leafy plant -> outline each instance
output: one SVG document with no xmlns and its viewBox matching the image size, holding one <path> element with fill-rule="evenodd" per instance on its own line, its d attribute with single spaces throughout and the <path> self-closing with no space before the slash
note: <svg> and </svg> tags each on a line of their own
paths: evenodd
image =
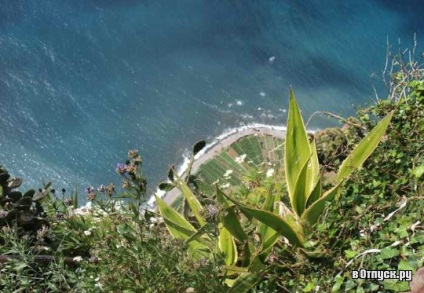
<svg viewBox="0 0 424 293">
<path fill-rule="evenodd" d="M 321 179 L 315 141 L 310 142 L 297 104 L 293 90 L 290 90 L 290 103 L 285 146 L 285 174 L 291 210 L 280 216 L 275 213 L 261 209 L 250 208 L 228 197 L 240 210 L 245 215 L 256 219 L 272 229 L 278 234 L 287 238 L 292 245 L 302 248 L 307 248 L 311 244 L 306 242 L 305 235 L 318 220 L 325 208 L 327 202 L 337 199 L 342 184 L 354 171 L 360 167 L 377 146 L 390 122 L 393 112 L 385 118 L 371 131 L 366 136 L 347 157 L 341 165 L 338 171 L 336 185 L 324 193 L 321 189 Z M 312 252 L 311 256 L 316 255 Z"/>
<path fill-rule="evenodd" d="M 39 189 L 39 191 L 29 190 L 23 194 L 19 191 L 15 191 L 16 188 L 20 187 L 22 183 L 22 179 L 20 178 L 11 177 L 7 170 L 0 166 L 0 228 L 5 226 L 14 228 L 22 237 L 25 233 L 29 236 L 33 236 L 44 226 L 49 226 L 47 218 L 41 203 L 44 199 L 49 197 L 51 183 L 45 184 L 43 189 Z"/>
<path fill-rule="evenodd" d="M 291 209 L 280 215 L 274 211 L 274 203 L 278 201 L 278 197 L 270 193 L 261 209 L 253 208 L 240 203 L 223 193 L 218 189 L 217 194 L 217 201 L 225 210 L 220 219 L 219 249 L 224 255 L 227 265 L 234 265 L 237 261 L 237 249 L 234 238 L 247 245 L 244 254 L 245 272 L 249 272 L 258 277 L 261 271 L 265 266 L 261 265 L 280 236 L 284 236 L 293 246 L 301 248 L 309 248 L 302 250 L 311 257 L 320 256 L 319 251 L 309 251 L 312 245 L 306 241 L 305 235 L 318 220 L 325 207 L 325 203 L 336 199 L 342 184 L 351 174 L 354 170 L 358 169 L 377 146 L 390 121 L 392 114 L 383 119 L 357 146 L 343 162 L 338 171 L 336 185 L 326 192 L 322 192 L 317 152 L 314 139 L 310 142 L 292 89 L 290 95 L 290 104 L 285 147 L 285 161 L 286 181 Z M 176 185 L 180 188 L 197 221 L 200 229 L 198 230 L 186 219 L 164 203 L 162 199 L 156 197 L 159 210 L 169 230 L 174 237 L 184 240 L 189 244 L 193 255 L 201 256 L 211 239 L 204 235 L 205 222 L 201 214 L 203 207 L 182 179 L 177 177 Z M 246 235 L 235 211 L 234 206 L 238 208 L 246 217 L 258 220 L 256 230 L 260 239 L 260 249 L 254 249 L 249 246 Z M 248 280 L 252 280 L 251 276 L 239 273 L 240 279 L 227 282 L 235 288 L 240 288 L 239 283 Z M 240 269 L 235 267 L 226 269 L 231 273 L 236 273 Z M 248 257 L 252 252 L 256 253 L 253 257 Z"/>
<path fill-rule="evenodd" d="M 159 211 L 171 235 L 175 238 L 183 241 L 187 244 L 193 258 L 198 260 L 203 259 L 213 259 L 216 255 L 222 256 L 226 266 L 224 275 L 235 273 L 233 270 L 227 268 L 235 265 L 239 258 L 236 242 L 233 233 L 242 241 L 247 240 L 245 233 L 241 227 L 236 216 L 227 210 L 226 216 L 217 218 L 219 213 L 218 206 L 213 204 L 202 204 L 191 190 L 186 182 L 171 168 L 168 178 L 172 180 L 172 186 L 179 188 L 190 211 L 193 216 L 191 218 L 187 213 L 187 211 L 182 214 L 178 213 L 175 209 L 165 203 L 160 197 L 156 196 L 156 203 Z M 200 150 L 198 142 L 193 149 L 191 165 L 195 154 Z M 226 201 L 221 195 L 220 197 L 218 189 L 218 202 L 225 205 Z M 188 174 L 186 178 L 191 178 Z M 201 146 L 205 145 L 202 141 Z"/>
</svg>

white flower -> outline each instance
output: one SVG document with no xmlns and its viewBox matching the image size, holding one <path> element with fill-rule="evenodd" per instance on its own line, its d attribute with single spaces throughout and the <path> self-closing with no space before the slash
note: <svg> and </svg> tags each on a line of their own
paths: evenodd
<svg viewBox="0 0 424 293">
<path fill-rule="evenodd" d="M 266 175 L 266 177 L 272 177 L 274 174 L 275 170 L 271 168 L 272 169 L 267 170 Z"/>
<path fill-rule="evenodd" d="M 90 236 L 91 234 L 91 229 L 84 231 L 84 233 L 86 236 Z"/>
<path fill-rule="evenodd" d="M 228 184 L 221 185 L 221 188 L 226 188 L 230 187 L 230 183 L 226 183 Z"/>
<path fill-rule="evenodd" d="M 244 159 L 245 161 L 247 155 L 245 154 L 244 154 L 240 156 L 235 158 L 235 162 L 240 163 L 244 162 Z"/>
<path fill-rule="evenodd" d="M 152 222 L 157 223 L 163 223 L 164 221 L 162 217 L 152 217 L 151 220 Z"/>
<path fill-rule="evenodd" d="M 73 258 L 73 261 L 77 262 L 81 262 L 83 260 L 81 256 L 77 256 Z"/>
<path fill-rule="evenodd" d="M 227 170 L 223 176 L 224 177 L 229 177 L 233 172 L 233 170 Z"/>
<path fill-rule="evenodd" d="M 74 210 L 74 214 L 77 215 L 84 215 L 89 214 L 92 210 L 93 206 L 92 208 L 92 203 L 90 202 L 86 202 L 88 203 L 84 206 L 78 208 Z"/>
</svg>

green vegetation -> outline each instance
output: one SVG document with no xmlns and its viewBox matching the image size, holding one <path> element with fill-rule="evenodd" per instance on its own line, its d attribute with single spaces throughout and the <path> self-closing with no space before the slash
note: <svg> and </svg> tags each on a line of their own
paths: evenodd
<svg viewBox="0 0 424 293">
<path fill-rule="evenodd" d="M 358 169 L 374 150 L 382 137 L 393 115 L 393 112 L 385 118 L 364 137 L 342 163 L 337 174 L 336 185 L 324 193 L 321 189 L 321 182 L 317 152 L 314 139 L 310 142 L 292 90 L 290 96 L 290 104 L 285 143 L 285 176 L 291 210 L 285 209 L 284 214 L 274 210 L 274 204 L 279 201 L 280 195 L 270 191 L 262 207 L 258 209 L 242 204 L 223 193 L 218 188 L 216 206 L 209 205 L 216 209 L 224 210 L 218 222 L 219 232 L 214 235 L 206 229 L 206 219 L 201 215 L 207 206 L 203 206 L 181 178 L 177 178 L 175 185 L 179 187 L 190 207 L 196 222 L 191 226 L 188 216 L 185 218 L 159 198 L 156 199 L 160 213 L 163 217 L 170 233 L 177 239 L 185 240 L 190 246 L 193 257 L 208 257 L 220 253 L 224 256 L 226 267 L 223 267 L 225 274 L 236 275 L 236 279 L 229 278 L 225 282 L 232 287 L 231 291 L 240 292 L 238 288 L 249 279 L 249 290 L 261 279 L 260 273 L 268 269 L 266 260 L 274 245 L 280 240 L 281 236 L 285 238 L 294 249 L 299 248 L 308 256 L 314 258 L 325 256 L 324 249 L 314 247 L 312 242 L 306 240 L 306 235 L 310 233 L 325 208 L 325 203 L 337 199 L 343 182 L 357 169 Z M 243 220 L 238 211 L 247 218 L 255 219 L 254 226 L 259 238 L 259 244 L 256 248 L 254 243 L 249 243 L 249 235 L 251 228 L 243 229 Z M 241 144 L 241 148 L 261 151 L 260 146 L 253 144 L 249 137 Z M 242 265 L 237 265 L 239 254 L 245 254 Z M 219 247 L 213 241 L 216 237 L 218 233 Z M 197 230 L 193 225 L 199 226 Z"/>
<path fill-rule="evenodd" d="M 247 181 L 246 175 L 255 171 L 266 172 L 265 166 L 275 170 L 282 167 L 283 159 L 283 140 L 268 135 L 259 134 L 245 137 L 239 140 L 213 158 L 202 165 L 196 175 L 197 183 L 204 194 L 211 194 L 215 192 L 214 183 L 218 182 L 222 189 L 235 191 Z"/>
<path fill-rule="evenodd" d="M 399 292 L 404 291 L 421 292 L 419 278 L 410 284 L 407 280 L 353 279 L 351 271 L 360 269 L 375 270 L 415 271 L 424 266 L 424 231 L 423 227 L 424 193 L 424 73 L 417 63 L 404 61 L 397 55 L 389 79 L 390 96 L 358 111 L 357 116 L 346 119 L 343 129 L 328 129 L 308 137 L 293 93 L 291 93 L 287 136 L 285 142 L 263 135 L 245 137 L 202 166 L 197 174 L 179 177 L 172 167 L 168 173 L 169 182 L 161 183 L 161 189 L 179 188 L 183 196 L 181 209 L 173 208 L 157 197 L 157 212 L 140 209 L 146 200 L 146 180 L 143 175 L 141 158 L 137 151 L 130 150 L 126 164 L 118 164 L 117 171 L 123 179 L 122 191 L 112 185 L 86 188 L 90 207 L 77 208 L 76 194 L 67 197 L 64 189 L 60 199 L 50 184 L 43 185 L 38 192 L 30 191 L 23 194 L 16 190 L 23 180 L 12 178 L 5 168 L 0 168 L 0 292 Z M 195 156 L 206 144 L 202 141 L 194 145 L 190 170 Z"/>
</svg>

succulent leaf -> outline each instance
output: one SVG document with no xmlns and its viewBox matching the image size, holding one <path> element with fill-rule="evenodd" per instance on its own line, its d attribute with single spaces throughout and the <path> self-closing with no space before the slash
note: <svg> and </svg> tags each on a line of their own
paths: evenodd
<svg viewBox="0 0 424 293">
<path fill-rule="evenodd" d="M 158 187 L 160 190 L 164 191 L 168 191 L 172 190 L 175 186 L 173 184 L 166 182 L 161 182 Z"/>
<path fill-rule="evenodd" d="M 10 178 L 8 181 L 8 187 L 11 189 L 17 188 L 21 186 L 22 182 L 22 179 L 20 178 Z"/>
<path fill-rule="evenodd" d="M 194 156 L 203 149 L 206 145 L 206 141 L 203 140 L 198 142 L 193 146 L 193 156 Z"/>
</svg>

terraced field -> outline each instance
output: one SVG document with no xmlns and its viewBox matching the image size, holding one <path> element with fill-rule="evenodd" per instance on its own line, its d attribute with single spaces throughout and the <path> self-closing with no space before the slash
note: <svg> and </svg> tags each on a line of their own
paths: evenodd
<svg viewBox="0 0 424 293">
<path fill-rule="evenodd" d="M 283 162 L 283 140 L 274 137 L 269 135 L 261 134 L 256 134 L 243 137 L 226 149 L 224 149 L 212 159 L 201 165 L 197 173 L 198 183 L 202 191 L 209 194 L 214 191 L 214 185 L 215 183 L 224 188 L 233 188 L 239 186 L 242 181 L 243 174 L 255 167 L 268 166 L 271 168 L 278 168 L 282 166 Z"/>
</svg>

